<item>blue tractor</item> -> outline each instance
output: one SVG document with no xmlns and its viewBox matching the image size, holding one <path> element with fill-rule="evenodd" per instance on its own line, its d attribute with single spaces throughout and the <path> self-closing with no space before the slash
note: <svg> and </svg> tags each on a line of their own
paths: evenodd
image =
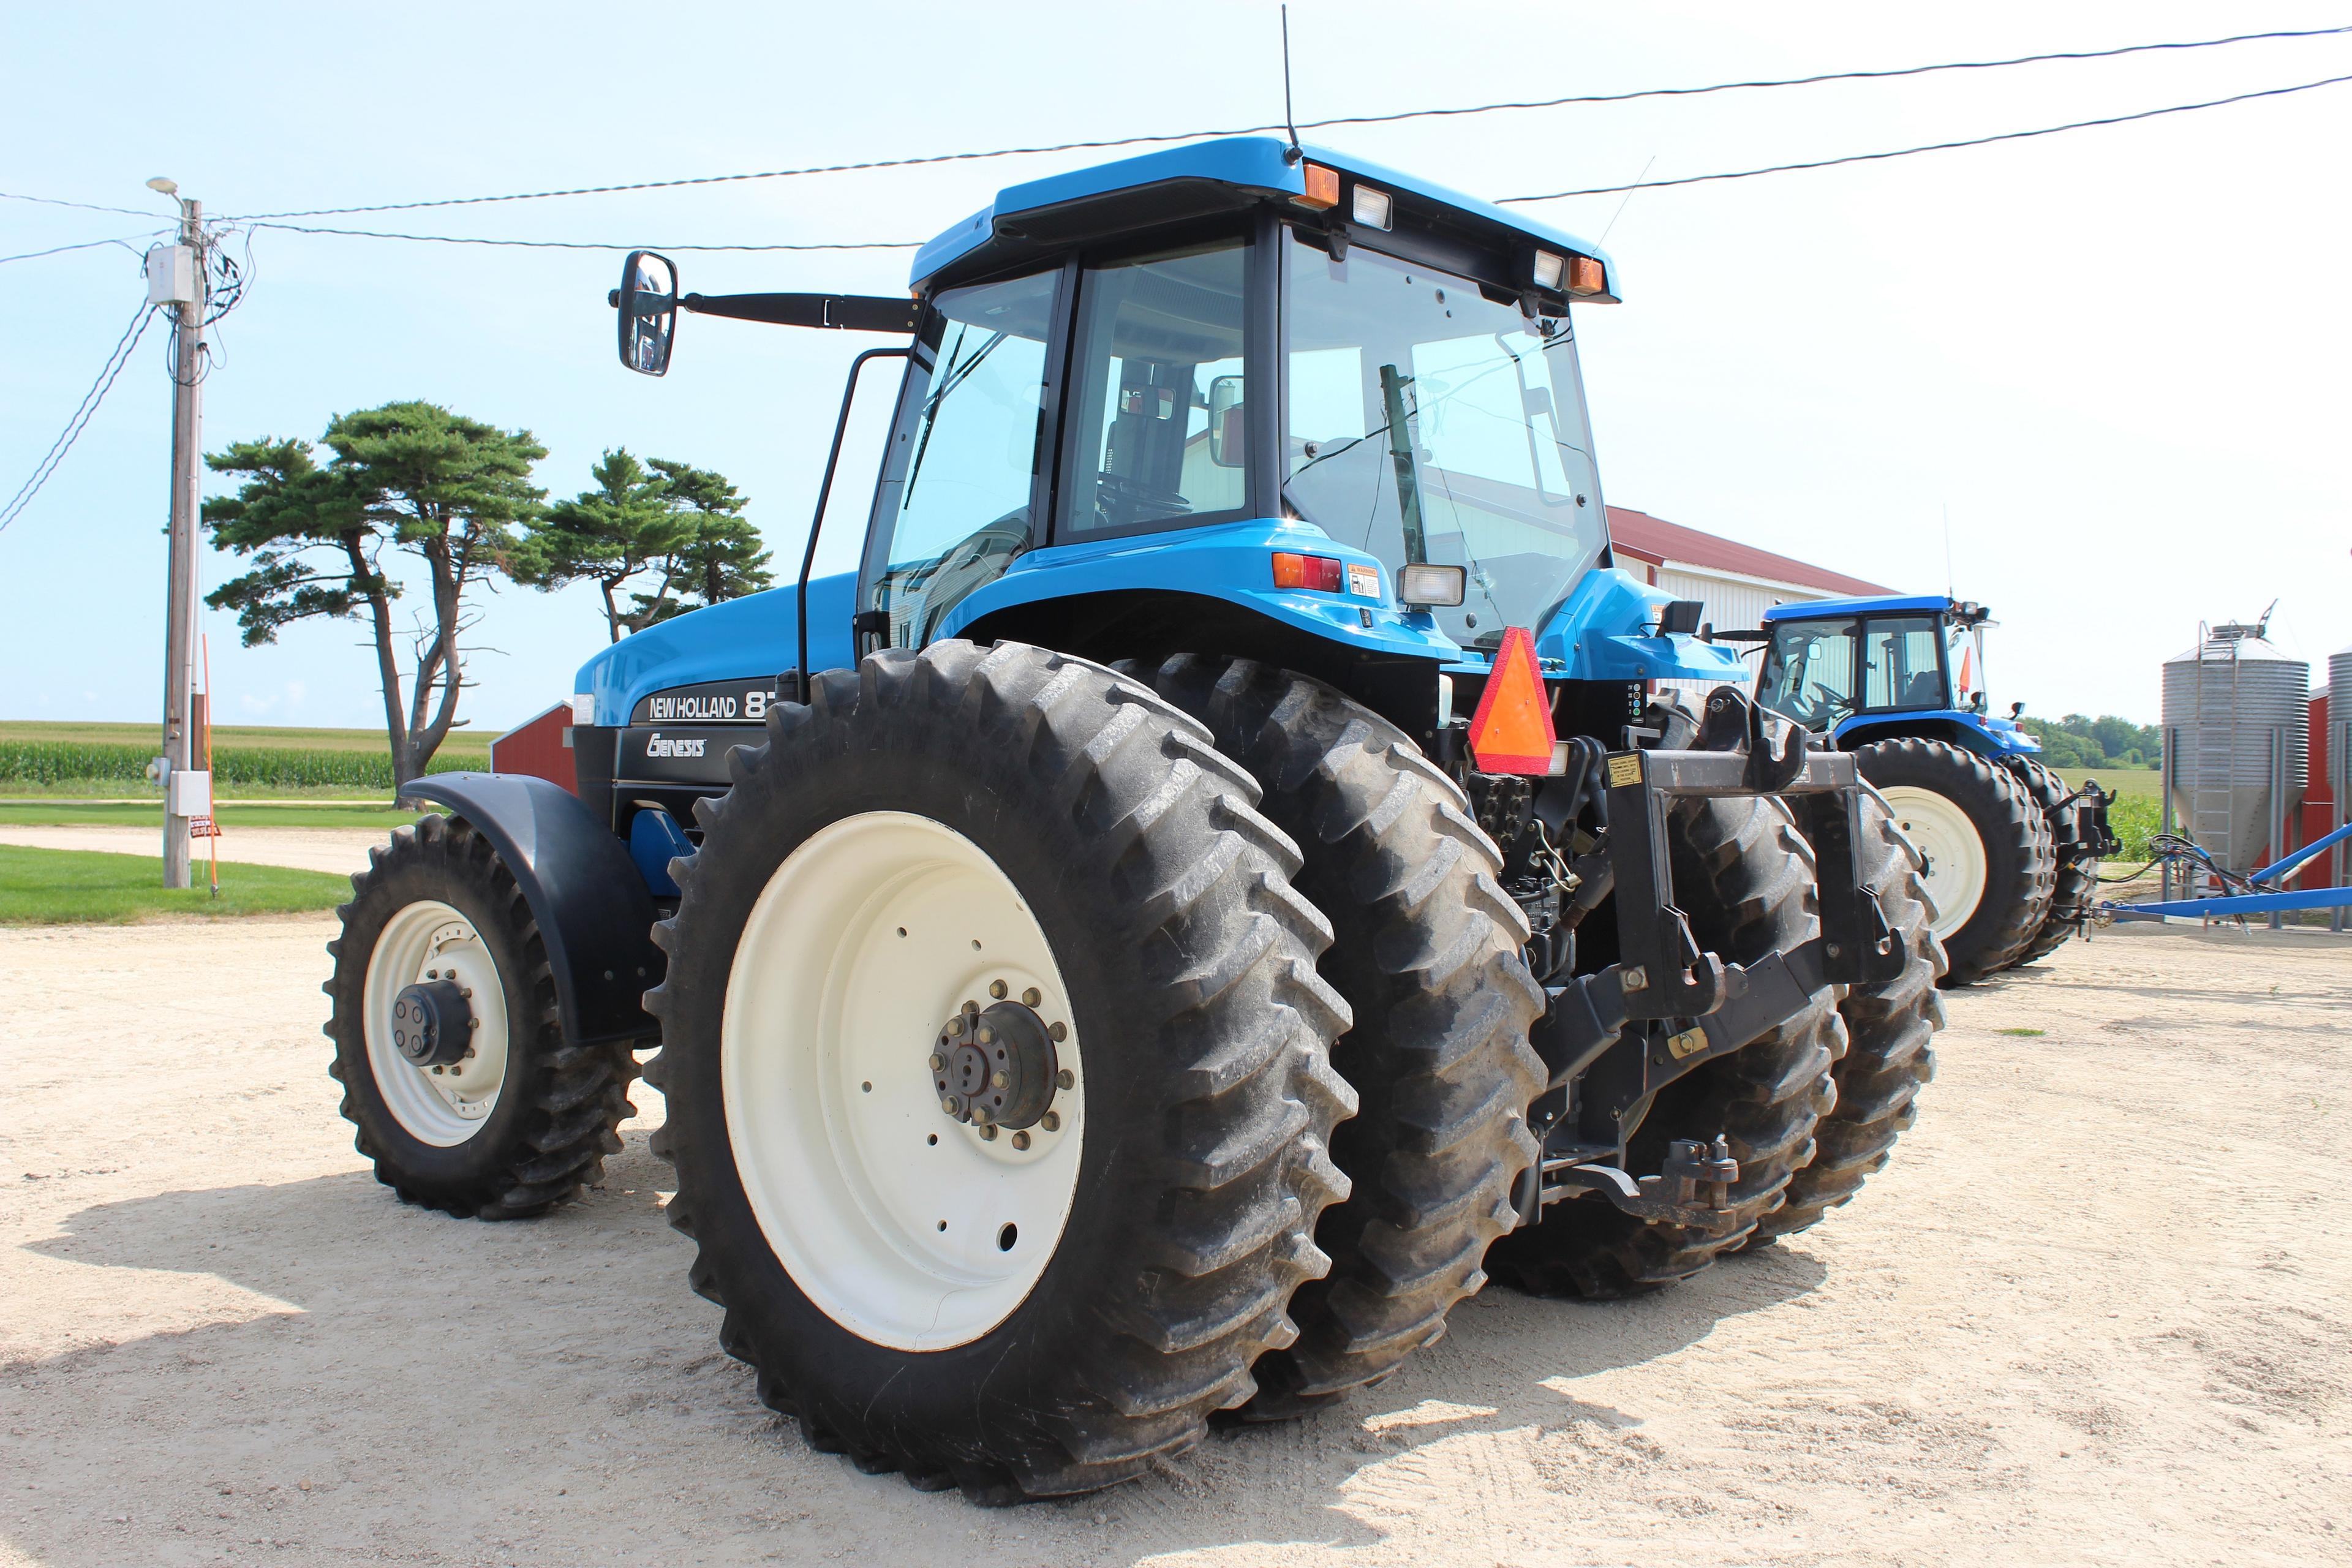
<svg viewBox="0 0 2352 1568">
<path fill-rule="evenodd" d="M 2074 790 L 2039 758 L 2040 743 L 2018 723 L 2021 702 L 2006 717 L 1990 716 L 1984 684 L 1984 631 L 1991 622 L 1984 606 L 1942 595 L 1824 600 L 1776 605 L 1752 637 L 1765 644 L 1755 699 L 1763 707 L 1812 729 L 1832 747 L 1854 754 L 1862 776 L 1880 791 L 1927 861 L 1926 884 L 1937 911 L 1931 927 L 1948 953 L 1947 984 L 1963 984 L 2046 955 L 2085 927 L 2095 901 L 2099 859 L 2118 849 L 2105 817 L 2110 797 L 2093 780 Z"/>
<path fill-rule="evenodd" d="M 1293 1417 L 1389 1374 L 1493 1274 L 1534 1291 L 1609 1298 L 1651 1290 L 1816 1221 L 1884 1163 L 1931 1069 L 1937 958 L 1916 858 L 1852 762 L 1748 702 L 1740 659 L 1696 634 L 1701 613 L 1613 570 L 1570 319 L 1620 292 L 1613 264 L 1591 244 L 1405 174 L 1276 140 L 1235 138 L 1013 185 L 919 251 L 909 298 L 681 294 L 670 262 L 634 254 L 614 295 L 625 364 L 662 374 L 680 312 L 887 336 L 854 360 L 815 515 L 822 520 L 861 369 L 893 361 L 897 406 L 856 571 L 798 583 L 652 626 L 590 659 L 573 700 L 577 795 L 532 777 L 435 774 L 411 792 L 446 809 L 394 836 L 342 912 L 329 1026 L 360 1147 L 404 1198 L 466 1216 L 535 1215 L 578 1191 L 614 1149 L 640 1048 L 667 1108 L 653 1150 L 676 1166 L 670 1220 L 697 1243 L 691 1285 L 726 1308 L 720 1342 L 815 1447 L 988 1503 L 1086 1491 L 1200 1440 L 1213 1414 Z M 1652 697 L 1659 680 L 1717 684 L 1699 712 Z"/>
</svg>

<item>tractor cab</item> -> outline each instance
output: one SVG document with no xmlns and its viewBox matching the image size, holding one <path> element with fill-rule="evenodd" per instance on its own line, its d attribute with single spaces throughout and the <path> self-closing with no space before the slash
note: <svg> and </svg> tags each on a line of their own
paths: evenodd
<svg viewBox="0 0 2352 1568">
<path fill-rule="evenodd" d="M 1357 159 L 1267 138 L 1239 138 L 1157 153 L 1011 187 L 919 249 L 910 271 L 911 300 L 791 295 L 681 296 L 673 263 L 639 254 L 618 291 L 623 363 L 644 374 L 666 370 L 678 311 L 896 332 L 907 345 L 862 355 L 906 362 L 857 572 L 730 605 L 642 635 L 676 647 L 614 650 L 582 672 L 600 725 L 617 726 L 716 637 L 731 667 L 765 657 L 776 671 L 847 668 L 881 647 L 919 648 L 941 637 L 1028 641 L 1108 662 L 1213 645 L 1312 672 L 1371 704 L 1433 751 L 1443 746 L 1454 702 L 1475 706 L 1508 631 L 1521 629 L 1546 683 L 1606 684 L 1576 700 L 1624 721 L 1627 689 L 1662 678 L 1697 687 L 1745 681 L 1745 668 L 1654 589 L 1614 572 L 1570 311 L 1618 300 L 1615 267 L 1597 247 L 1513 211 Z"/>
<path fill-rule="evenodd" d="M 1931 736 L 1993 756 L 2037 752 L 2040 744 L 2016 722 L 2021 702 L 2005 718 L 1990 716 L 1984 681 L 1984 630 L 1994 623 L 1984 605 L 1939 595 L 1816 601 L 1776 605 L 1763 616 L 1764 658 L 1755 690 L 1759 703 L 1827 737 L 1841 750 L 1894 733 Z"/>
</svg>

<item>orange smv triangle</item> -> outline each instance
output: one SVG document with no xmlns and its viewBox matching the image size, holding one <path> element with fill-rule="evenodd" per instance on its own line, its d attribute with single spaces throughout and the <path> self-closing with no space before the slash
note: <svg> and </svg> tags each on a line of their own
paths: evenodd
<svg viewBox="0 0 2352 1568">
<path fill-rule="evenodd" d="M 1526 628 L 1507 627 L 1469 728 L 1468 738 L 1480 772 L 1541 775 L 1549 773 L 1556 737 L 1531 635 Z"/>
</svg>

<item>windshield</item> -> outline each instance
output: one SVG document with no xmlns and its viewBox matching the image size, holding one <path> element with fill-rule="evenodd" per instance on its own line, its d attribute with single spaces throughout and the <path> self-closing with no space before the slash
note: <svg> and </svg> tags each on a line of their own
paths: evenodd
<svg viewBox="0 0 2352 1568">
<path fill-rule="evenodd" d="M 1858 712 L 1944 709 L 1948 704 L 1940 646 L 1944 633 L 1940 616 L 1905 616 L 1819 621 L 1782 621 L 1774 626 L 1758 687 L 1763 706 L 1818 730 Z"/>
<path fill-rule="evenodd" d="M 1287 445 L 1285 497 L 1295 512 L 1340 542 L 1367 549 L 1393 571 L 1409 561 L 1464 565 L 1469 577 L 1465 605 L 1433 611 L 1443 629 L 1464 646 L 1496 647 L 1507 626 L 1538 628 L 1596 561 L 1608 542 L 1571 338 L 1565 320 L 1530 321 L 1516 303 L 1490 300 L 1474 282 L 1354 246 L 1342 262 L 1293 235 L 1287 249 Z"/>
</svg>

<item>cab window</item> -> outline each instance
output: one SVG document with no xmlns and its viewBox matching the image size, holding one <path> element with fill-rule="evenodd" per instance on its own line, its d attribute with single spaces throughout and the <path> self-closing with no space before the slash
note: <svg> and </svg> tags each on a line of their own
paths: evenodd
<svg viewBox="0 0 2352 1568">
<path fill-rule="evenodd" d="M 935 636 L 941 619 L 958 602 L 1003 574 L 1016 556 L 1036 543 L 1031 502 L 1044 450 L 1046 355 L 1060 272 L 944 290 L 928 317 L 901 408 L 877 511 L 887 529 L 887 546 L 869 568 L 869 609 L 887 615 L 888 645 L 919 648 Z"/>
<path fill-rule="evenodd" d="M 1774 628 L 1773 641 L 1769 645 L 1759 682 L 1763 706 L 1816 730 L 1825 729 L 1854 712 L 1853 622 L 1782 622 Z"/>
<path fill-rule="evenodd" d="M 1864 708 L 1874 710 L 1936 709 L 1947 707 L 1940 652 L 1940 626 L 1937 617 L 1874 617 L 1864 623 L 1863 638 L 1864 670 Z"/>
<path fill-rule="evenodd" d="M 1244 514 L 1249 434 L 1244 359 L 1246 247 L 1237 240 L 1084 268 L 1079 285 L 1066 437 L 1059 542 L 1202 522 L 1240 520 Z"/>
</svg>

